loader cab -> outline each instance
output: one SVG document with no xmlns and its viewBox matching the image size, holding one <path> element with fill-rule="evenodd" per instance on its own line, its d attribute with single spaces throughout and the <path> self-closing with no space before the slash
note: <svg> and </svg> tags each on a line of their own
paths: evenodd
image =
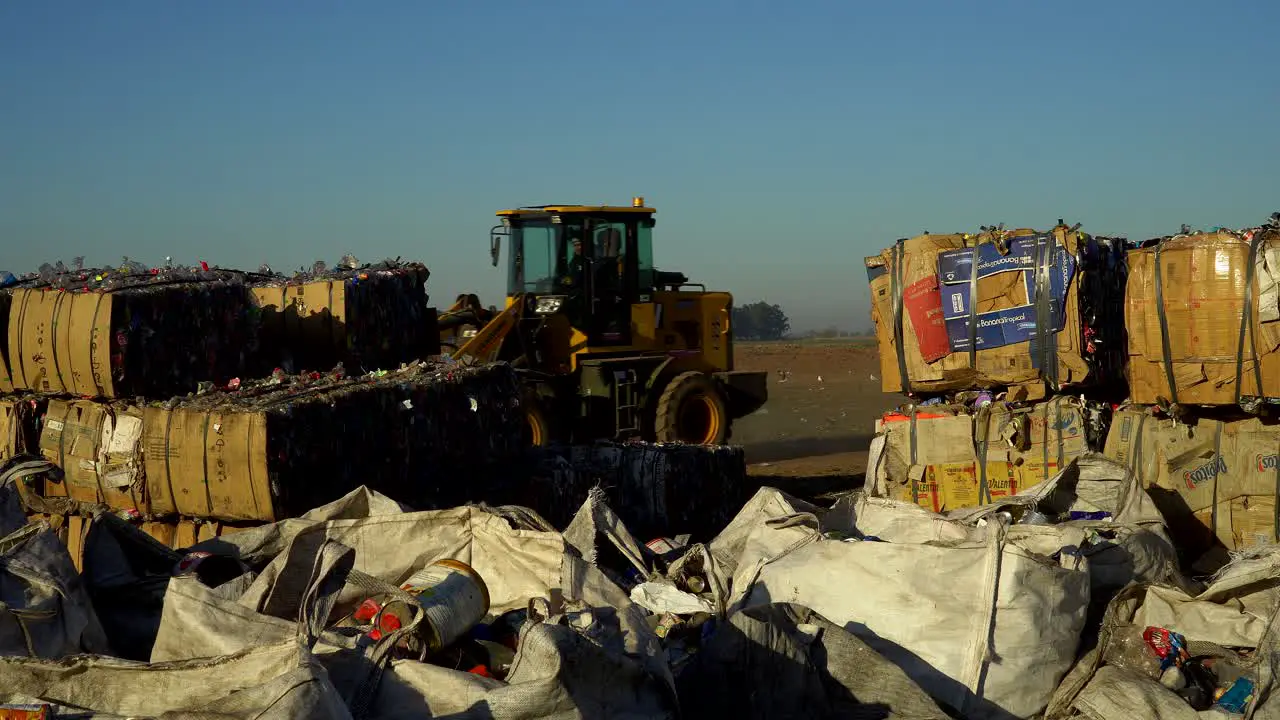
<svg viewBox="0 0 1280 720">
<path fill-rule="evenodd" d="M 631 344 L 632 304 L 651 300 L 655 282 L 652 248 L 655 209 L 644 206 L 643 198 L 635 198 L 631 207 L 564 205 L 535 206 L 497 212 L 502 224 L 493 229 L 490 249 L 496 266 L 503 237 L 507 242 L 508 299 L 524 295 L 529 316 L 565 315 L 571 325 L 583 333 L 592 347 L 625 346 Z"/>
</svg>

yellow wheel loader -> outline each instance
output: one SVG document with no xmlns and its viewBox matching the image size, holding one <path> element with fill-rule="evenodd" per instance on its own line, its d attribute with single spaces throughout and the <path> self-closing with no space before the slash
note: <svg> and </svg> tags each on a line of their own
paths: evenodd
<svg viewBox="0 0 1280 720">
<path fill-rule="evenodd" d="M 654 268 L 652 241 L 655 210 L 636 197 L 630 206 L 547 205 L 498 211 L 501 224 L 491 230 L 490 255 L 496 268 L 506 238 L 508 286 L 505 310 L 485 310 L 474 295 L 464 295 L 440 317 L 441 341 L 459 361 L 508 361 L 522 377 L 529 441 L 536 445 L 601 439 L 720 444 L 729 440 L 732 422 L 759 409 L 767 401 L 767 373 L 735 371 L 731 322 L 732 295 L 691 283 L 684 274 Z"/>
</svg>

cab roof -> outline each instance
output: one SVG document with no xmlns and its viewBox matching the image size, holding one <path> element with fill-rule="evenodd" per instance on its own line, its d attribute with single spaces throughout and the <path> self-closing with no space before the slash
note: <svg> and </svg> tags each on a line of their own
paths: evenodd
<svg viewBox="0 0 1280 720">
<path fill-rule="evenodd" d="M 656 214 L 656 209 L 643 206 L 600 206 L 578 205 L 541 205 L 539 206 L 528 206 L 512 209 L 499 210 L 495 215 L 508 217 L 517 216 L 530 216 L 556 214 L 608 214 L 617 213 L 640 214 Z"/>
</svg>

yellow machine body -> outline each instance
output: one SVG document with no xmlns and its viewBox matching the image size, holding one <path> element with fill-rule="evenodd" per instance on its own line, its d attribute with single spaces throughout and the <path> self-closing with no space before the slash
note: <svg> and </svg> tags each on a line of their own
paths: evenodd
<svg viewBox="0 0 1280 720">
<path fill-rule="evenodd" d="M 502 312 L 483 311 L 474 296 L 462 296 L 441 318 L 442 344 L 455 346 L 454 357 L 486 362 L 504 360 L 526 376 L 525 404 L 534 443 L 631 438 L 713 444 L 727 441 L 733 420 L 758 409 L 767 399 L 766 374 L 739 372 L 734 367 L 731 295 L 690 283 L 683 275 L 654 269 L 651 242 L 654 210 L 637 197 L 631 206 L 553 205 L 498 211 L 502 224 L 491 233 L 491 256 L 497 266 L 503 237 L 507 239 L 508 294 Z"/>
</svg>

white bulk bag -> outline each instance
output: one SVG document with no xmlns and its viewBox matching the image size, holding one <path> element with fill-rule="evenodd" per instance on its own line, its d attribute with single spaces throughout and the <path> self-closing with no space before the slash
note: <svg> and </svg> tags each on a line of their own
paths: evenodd
<svg viewBox="0 0 1280 720">
<path fill-rule="evenodd" d="M 322 521 L 296 519 L 211 540 L 192 549 L 244 557 L 260 564 L 271 550 L 279 549 L 257 576 L 209 589 L 190 576 L 171 579 L 151 660 L 155 662 L 198 657 L 276 639 L 286 632 L 289 591 L 299 567 L 317 544 L 336 541 L 356 549 L 355 566 L 359 573 L 397 586 L 423 566 L 447 557 L 471 564 L 489 588 L 491 615 L 527 607 L 532 599 L 549 598 L 596 619 L 587 631 L 594 643 L 555 623 L 534 623 L 523 637 L 507 683 L 410 661 L 392 662 L 373 698 L 357 698 L 358 685 L 347 678 L 365 672 L 350 640 L 325 633 L 317 650 L 343 694 L 361 712 L 366 701 L 372 717 L 408 717 L 449 707 L 455 713 L 470 706 L 457 703 L 483 700 L 488 708 L 506 707 L 505 714 L 485 717 L 526 717 L 524 708 L 557 707 L 569 717 L 655 713 L 674 703 L 673 681 L 644 613 L 599 570 L 569 552 L 565 538 L 557 532 L 514 529 L 501 516 L 476 507 L 405 513 L 362 489 L 326 507 L 322 515 L 341 519 Z M 369 587 L 350 582 L 340 593 L 338 616 L 371 594 Z M 599 686 L 586 680 L 608 680 Z"/>
<path fill-rule="evenodd" d="M 1194 596 L 1176 587 L 1148 584 L 1131 586 L 1117 595 L 1108 608 L 1098 648 L 1086 655 L 1063 681 L 1045 714 L 1049 720 L 1060 720 L 1082 715 L 1093 720 L 1128 720 L 1139 717 L 1155 720 L 1193 720 L 1199 716 L 1185 701 L 1156 681 L 1109 663 L 1115 652 L 1109 644 L 1115 630 L 1126 625 L 1157 626 L 1182 634 L 1191 645 L 1208 643 L 1221 648 L 1256 649 L 1250 669 L 1256 684 L 1257 707 L 1251 708 L 1253 719 L 1280 718 L 1280 698 L 1274 697 L 1274 684 L 1280 665 L 1280 625 L 1276 623 L 1280 600 L 1280 547 L 1273 546 L 1252 551 L 1223 569 L 1204 591 Z"/>
<path fill-rule="evenodd" d="M 949 521 L 910 504 L 878 499 L 865 499 L 877 511 L 880 533 L 897 526 L 898 542 L 828 539 L 823 530 L 862 530 L 841 527 L 839 513 L 831 513 L 826 527 L 811 513 L 767 519 L 748 532 L 739 532 L 742 555 L 734 564 L 730 610 L 782 602 L 804 605 L 858 636 L 902 669 L 934 698 L 970 718 L 1028 717 L 1040 712 L 1075 658 L 1090 596 L 1088 562 L 1072 550 L 1084 540 L 1081 532 L 1065 536 L 1060 529 L 1025 526 L 1011 528 L 993 520 L 980 529 Z M 776 491 L 768 491 L 770 505 L 778 506 Z"/>
<path fill-rule="evenodd" d="M 81 653 L 108 653 L 108 641 L 79 575 L 65 546 L 44 521 L 21 527 L 0 540 L 0 655 L 17 655 L 54 659 Z M 6 494 L 13 491 L 5 486 L 0 492 Z"/>
<path fill-rule="evenodd" d="M 323 670 L 310 651 L 354 560 L 349 549 L 327 542 L 319 553 L 300 603 L 302 610 L 291 634 L 277 642 L 251 647 L 230 655 L 178 662 L 147 664 L 94 656 L 74 656 L 58 661 L 0 657 L 0 704 L 50 704 L 56 713 L 88 718 L 150 717 L 155 718 L 206 717 L 272 719 L 313 718 L 346 720 L 352 717 Z"/>
</svg>

